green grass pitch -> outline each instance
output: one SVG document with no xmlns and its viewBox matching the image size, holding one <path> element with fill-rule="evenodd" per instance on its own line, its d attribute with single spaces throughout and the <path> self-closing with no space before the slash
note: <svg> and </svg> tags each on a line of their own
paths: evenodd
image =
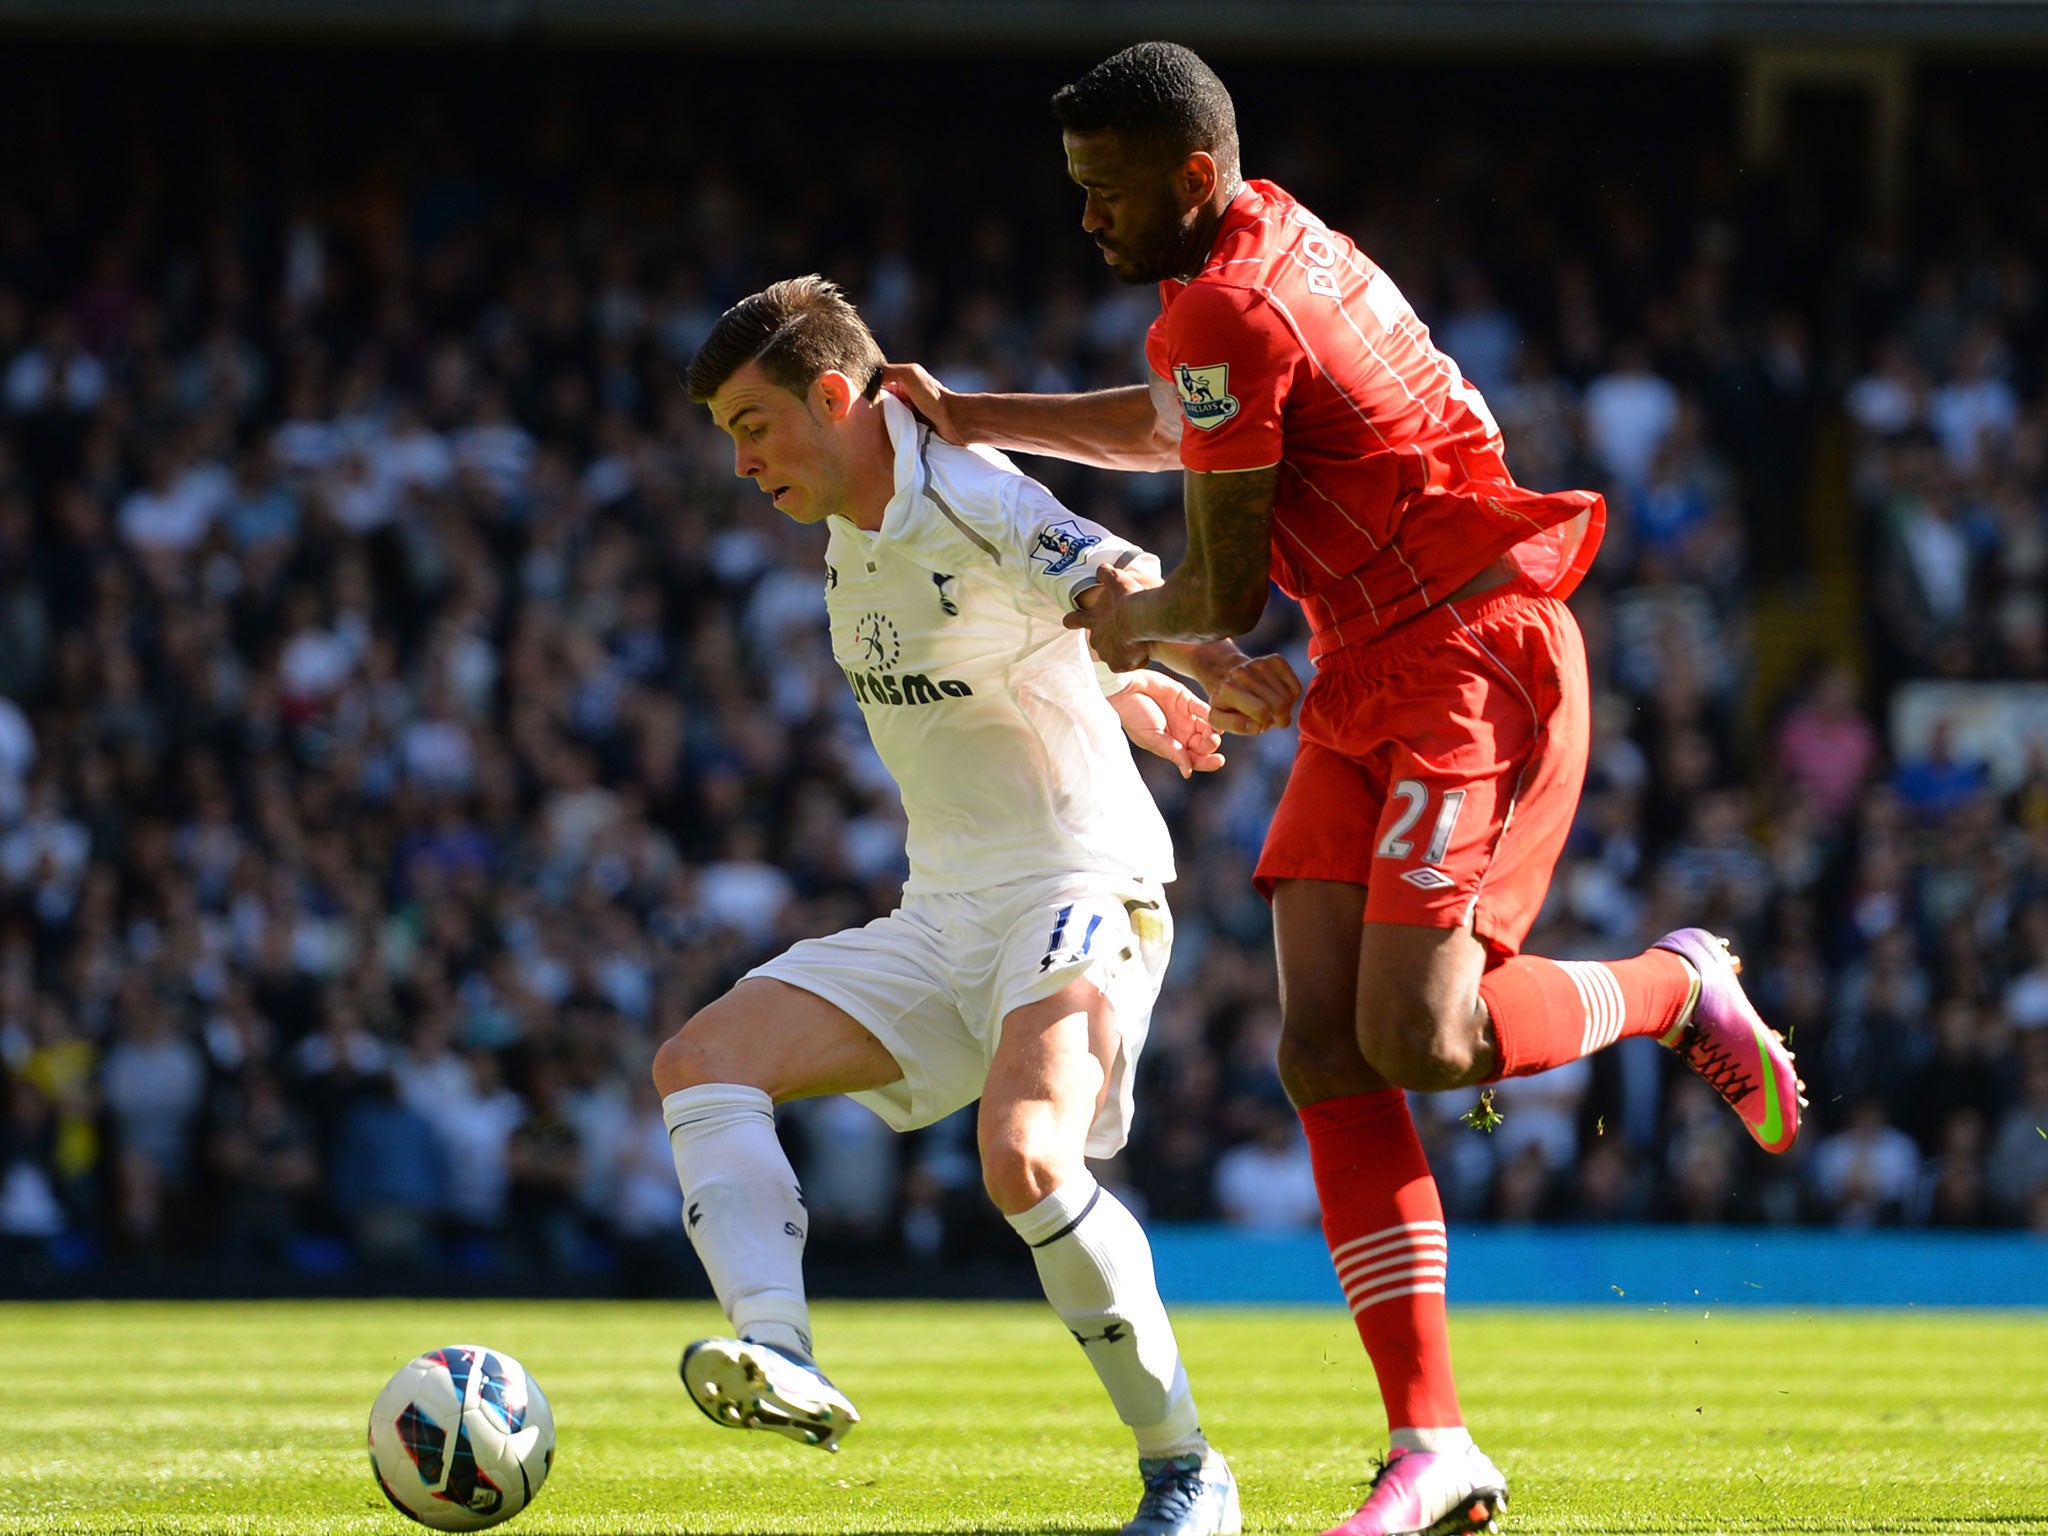
<svg viewBox="0 0 2048 1536">
<path fill-rule="evenodd" d="M 522 1359 L 551 1397 L 560 1430 L 555 1472 L 535 1505 L 505 1528 L 519 1534 L 1113 1532 L 1135 1505 L 1133 1453 L 1079 1351 L 1045 1307 L 993 1304 L 820 1304 L 815 1321 L 823 1359 L 867 1415 L 838 1456 L 712 1426 L 686 1402 L 674 1374 L 681 1343 L 721 1326 L 708 1304 L 370 1302 L 0 1306 L 0 1532 L 322 1533 L 411 1531 L 374 1489 L 363 1446 L 366 1409 L 390 1370 L 441 1343 L 484 1342 Z M 1620 1302 L 1605 1311 L 1463 1310 L 1454 1334 L 1470 1421 L 1514 1486 L 1505 1532 L 2048 1532 L 2048 1314 L 1644 1311 Z M 1355 1506 L 1383 1432 L 1376 1390 L 1347 1318 L 1338 1311 L 1181 1309 L 1176 1321 L 1210 1434 L 1239 1471 L 1248 1531 L 1319 1531 Z"/>
</svg>

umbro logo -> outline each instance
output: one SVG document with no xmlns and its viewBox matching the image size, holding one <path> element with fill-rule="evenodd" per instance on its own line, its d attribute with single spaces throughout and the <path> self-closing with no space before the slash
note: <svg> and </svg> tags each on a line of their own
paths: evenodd
<svg viewBox="0 0 2048 1536">
<path fill-rule="evenodd" d="M 1401 879 L 1422 890 L 1437 890 L 1451 887 L 1456 883 L 1454 879 L 1437 868 L 1425 866 L 1420 868 L 1403 872 L 1400 876 Z"/>
</svg>

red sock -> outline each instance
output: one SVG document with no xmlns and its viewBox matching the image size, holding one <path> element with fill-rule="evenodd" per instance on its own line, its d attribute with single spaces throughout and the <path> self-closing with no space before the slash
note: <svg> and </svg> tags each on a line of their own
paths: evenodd
<svg viewBox="0 0 2048 1536">
<path fill-rule="evenodd" d="M 1401 1089 L 1389 1089 L 1311 1104 L 1299 1112 L 1309 1144 L 1326 1237 L 1336 1270 L 1377 1377 L 1391 1430 L 1460 1427 L 1463 1423 L 1450 1359 L 1445 1301 L 1446 1237 L 1440 1197 Z"/>
<path fill-rule="evenodd" d="M 1628 1036 L 1661 1035 L 1678 1023 L 1691 997 L 1693 971 L 1676 953 L 1654 948 L 1633 959 L 1609 962 L 1556 961 L 1536 956 L 1518 956 L 1486 973 L 1478 989 L 1492 1020 L 1499 1055 L 1492 1079 L 1530 1075 L 1573 1061 Z"/>
</svg>

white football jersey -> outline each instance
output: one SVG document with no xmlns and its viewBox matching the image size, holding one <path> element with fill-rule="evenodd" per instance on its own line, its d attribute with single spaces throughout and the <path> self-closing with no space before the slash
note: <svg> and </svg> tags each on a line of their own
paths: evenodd
<svg viewBox="0 0 2048 1536">
<path fill-rule="evenodd" d="M 895 451 L 895 490 L 878 533 L 869 534 L 836 515 L 828 519 L 826 594 L 834 656 L 848 678 L 880 757 L 900 787 L 908 824 L 908 894 L 973 891 L 1029 878 L 1088 871 L 1168 882 L 1174 877 L 1170 835 L 1135 766 L 1118 717 L 1104 696 L 1117 686 L 1093 658 L 1083 633 L 1061 625 L 1103 564 L 1158 570 L 1156 558 L 1063 507 L 1050 492 L 993 449 L 956 447 L 932 435 L 899 400 L 885 394 L 880 403 Z"/>
</svg>

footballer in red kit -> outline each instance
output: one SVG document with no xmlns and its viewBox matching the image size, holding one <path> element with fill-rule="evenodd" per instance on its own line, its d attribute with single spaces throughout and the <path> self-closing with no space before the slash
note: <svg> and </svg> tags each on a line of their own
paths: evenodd
<svg viewBox="0 0 2048 1536">
<path fill-rule="evenodd" d="M 1604 513 L 1600 497 L 1585 491 L 1540 494 L 1515 485 L 1503 459 L 1500 432 L 1483 398 L 1438 350 L 1395 283 L 1351 243 L 1270 181 L 1245 181 L 1223 214 L 1210 260 L 1194 279 L 1161 282 L 1162 311 L 1147 333 L 1146 355 L 1154 375 L 1173 384 L 1182 418 L 1179 463 L 1200 473 L 1280 468 L 1273 501 L 1273 579 L 1303 606 L 1314 632 L 1312 657 L 1370 639 L 1440 601 L 1509 551 L 1535 565 L 1542 590 L 1566 597 L 1596 551 Z"/>
<path fill-rule="evenodd" d="M 1071 618 L 1112 668 L 1142 666 L 1153 643 L 1210 641 L 1252 629 L 1275 583 L 1305 611 L 1316 675 L 1299 702 L 1299 750 L 1254 876 L 1272 904 L 1283 1013 L 1278 1069 L 1307 1135 L 1331 1258 L 1382 1392 L 1391 1445 L 1364 1505 L 1331 1536 L 1441 1536 L 1492 1529 L 1509 1485 L 1463 1424 L 1444 1317 L 1448 1249 L 1441 1202 L 1404 1096 L 1542 1072 L 1629 1036 L 1655 1036 L 1711 1084 L 1768 1151 L 1791 1146 L 1802 1100 L 1791 1054 L 1749 1005 L 1725 942 L 1697 927 L 1677 930 L 1628 960 L 1560 962 L 1522 953 L 1581 793 L 1589 737 L 1587 662 L 1566 599 L 1597 552 L 1605 507 L 1591 491 L 1538 492 L 1515 484 L 1493 416 L 1385 272 L 1275 184 L 1240 177 L 1235 109 L 1216 74 L 1187 48 L 1155 41 L 1116 53 L 1054 96 L 1070 176 L 1083 192 L 1082 224 L 1119 280 L 1159 285 L 1163 309 L 1147 337 L 1148 383 L 1070 396 L 956 394 L 914 364 L 891 366 L 885 378 L 949 439 L 1054 455 L 1115 469 L 1183 469 L 1188 541 L 1182 564 L 1155 586 L 1105 570 L 1098 602 Z M 1214 710 L 1213 724 L 1261 730 L 1285 720 Z"/>
<path fill-rule="evenodd" d="M 1575 628 L 1562 608 L 1519 601 L 1537 593 L 1566 597 L 1597 550 L 1605 506 L 1592 492 L 1535 493 L 1516 485 L 1503 462 L 1500 432 L 1483 399 L 1438 350 L 1391 278 L 1272 182 L 1248 181 L 1225 209 L 1207 264 L 1191 281 L 1168 280 L 1146 345 L 1153 376 L 1172 382 L 1183 419 L 1179 458 L 1185 469 L 1218 474 L 1278 467 L 1271 511 L 1271 579 L 1304 607 L 1319 675 L 1302 708 L 1300 754 L 1255 877 L 1266 895 L 1283 878 L 1352 882 L 1367 888 L 1366 920 L 1471 928 L 1499 954 L 1512 956 L 1534 919 L 1575 808 L 1586 752 L 1584 665 Z M 1486 619 L 1509 607 L 1520 617 L 1494 638 L 1527 688 L 1509 687 L 1457 615 Z M 1441 602 L 1507 557 L 1517 566 L 1514 578 L 1453 608 Z M 1511 805 L 1522 819 L 1512 842 L 1499 835 Z"/>
</svg>

